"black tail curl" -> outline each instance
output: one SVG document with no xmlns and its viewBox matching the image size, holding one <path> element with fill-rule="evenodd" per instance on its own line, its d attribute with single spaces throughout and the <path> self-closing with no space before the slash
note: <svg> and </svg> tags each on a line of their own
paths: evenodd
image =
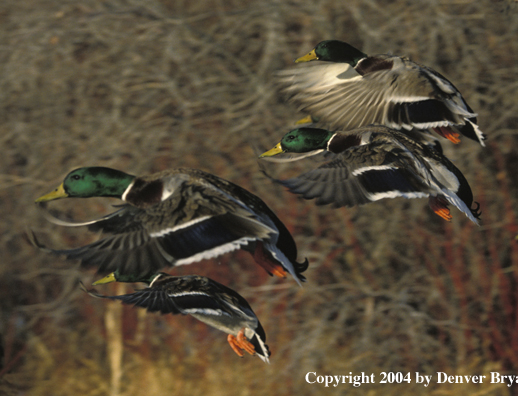
<svg viewBox="0 0 518 396">
<path fill-rule="evenodd" d="M 479 209 L 480 209 L 480 203 L 476 202 L 474 202 L 475 206 L 474 208 L 470 208 L 470 210 L 473 215 L 476 219 L 480 219 L 480 217 L 482 213 Z"/>
<path fill-rule="evenodd" d="M 303 272 L 307 270 L 309 266 L 309 261 L 306 257 L 304 261 L 305 262 L 300 263 L 296 262 L 296 267 L 295 265 L 296 272 L 300 273 Z M 305 282 L 305 279 L 304 280 Z"/>
</svg>

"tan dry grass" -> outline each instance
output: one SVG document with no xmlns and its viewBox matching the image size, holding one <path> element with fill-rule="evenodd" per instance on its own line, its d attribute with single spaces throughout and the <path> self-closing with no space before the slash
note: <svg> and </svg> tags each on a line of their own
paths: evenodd
<svg viewBox="0 0 518 396">
<path fill-rule="evenodd" d="M 0 390 L 6 394 L 63 395 L 211 394 L 304 395 L 323 390 L 303 381 L 307 371 L 339 375 L 351 372 L 416 371 L 431 374 L 441 370 L 455 374 L 518 371 L 516 274 L 517 254 L 516 235 L 518 74 L 517 7 L 514 1 L 312 1 L 129 1 L 38 2 L 6 0 L 0 6 L 0 181 L 2 265 L 0 269 L 0 331 L 5 349 Z M 91 275 L 76 270 L 76 265 L 35 251 L 21 237 L 28 226 L 38 232 L 53 246 L 79 245 L 92 237 L 83 230 L 64 230 L 47 223 L 32 205 L 33 199 L 56 185 L 71 168 L 96 164 L 142 173 L 178 166 L 200 167 L 238 183 L 262 197 L 288 225 L 299 245 L 300 255 L 311 260 L 307 284 L 300 290 L 291 279 L 284 281 L 266 277 L 247 254 L 233 253 L 218 260 L 172 271 L 179 274 L 200 273 L 231 286 L 248 298 L 264 325 L 273 354 L 269 367 L 255 358 L 238 359 L 226 344 L 224 335 L 188 318 L 144 315 L 124 307 L 121 319 L 107 317 L 107 303 L 89 298 L 76 288 L 78 278 L 90 283 Z M 480 124 L 490 139 L 486 150 L 469 141 L 455 147 L 445 145 L 447 154 L 466 175 L 482 208 L 483 227 L 476 228 L 458 211 L 449 225 L 430 213 L 425 201 L 391 200 L 352 209 L 317 208 L 290 195 L 261 176 L 255 154 L 276 142 L 300 115 L 277 94 L 272 74 L 325 38 L 340 38 L 372 53 L 392 51 L 434 67 L 453 81 L 479 115 Z M 505 395 L 505 387 L 440 385 L 428 388 L 405 384 L 326 390 L 335 394 L 456 394 Z M 109 210 L 110 201 L 98 199 L 53 204 L 77 219 L 92 218 Z M 109 350 L 117 324 L 122 325 L 122 360 Z M 120 367 L 120 388 L 110 368 Z M 110 336 L 106 322 L 113 319 L 115 325 Z"/>
</svg>

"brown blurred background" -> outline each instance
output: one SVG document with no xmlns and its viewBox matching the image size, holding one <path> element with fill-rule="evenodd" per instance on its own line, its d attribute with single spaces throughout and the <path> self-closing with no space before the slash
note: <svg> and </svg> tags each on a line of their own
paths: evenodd
<svg viewBox="0 0 518 396">
<path fill-rule="evenodd" d="M 320 392 L 356 395 L 452 395 L 457 394 L 504 395 L 513 390 L 504 385 L 410 384 L 339 385 L 335 388 L 307 384 L 304 377 L 310 371 L 323 375 L 375 374 L 378 383 L 381 372 L 471 374 L 518 374 L 518 257 L 516 209 L 518 186 L 518 3 L 510 0 L 345 1 L 207 0 L 113 0 L 55 1 L 3 0 L 0 4 L 0 228 L 2 260 L 0 266 L 0 332 L 2 349 L 0 387 L 1 395 L 308 395 Z M 30 228 L 52 247 L 74 247 L 97 238 L 83 229 L 66 229 L 48 223 L 32 202 L 36 197 L 55 188 L 69 170 L 86 165 L 110 166 L 138 175 L 178 166 L 201 168 L 237 183 L 262 197 L 291 230 L 299 248 L 299 259 L 309 258 L 308 282 L 300 289 L 292 279 L 272 279 L 244 252 L 235 252 L 212 261 L 171 269 L 171 274 L 204 274 L 237 290 L 250 302 L 265 328 L 272 355 L 270 366 L 249 355 L 240 360 L 227 344 L 225 335 L 191 318 L 158 315 L 90 297 L 77 288 L 79 279 L 88 284 L 99 277 L 78 269 L 78 265 L 43 253 L 27 244 L 23 234 Z M 309 51 L 318 41 L 331 38 L 344 40 L 367 52 L 400 54 L 437 69 L 457 86 L 479 117 L 479 126 L 489 136 L 486 149 L 467 139 L 457 146 L 444 142 L 445 152 L 466 175 L 482 211 L 482 227 L 476 227 L 454 207 L 450 224 L 431 213 L 426 200 L 387 200 L 352 209 L 320 207 L 287 193 L 262 175 L 257 160 L 258 151 L 272 147 L 301 115 L 278 94 L 274 71 L 293 66 L 293 60 Z M 76 220 L 92 219 L 110 211 L 116 199 L 62 200 L 50 205 Z M 110 294 L 130 292 L 133 285 L 109 285 L 97 290 Z"/>
</svg>

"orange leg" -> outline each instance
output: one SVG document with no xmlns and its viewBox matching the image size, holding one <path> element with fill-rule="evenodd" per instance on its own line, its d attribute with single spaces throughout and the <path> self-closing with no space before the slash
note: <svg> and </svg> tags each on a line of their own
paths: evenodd
<svg viewBox="0 0 518 396">
<path fill-rule="evenodd" d="M 275 262 L 271 259 L 265 253 L 263 244 L 260 240 L 256 242 L 256 247 L 255 251 L 253 255 L 256 263 L 263 267 L 268 273 L 272 275 L 272 274 L 282 278 L 286 277 L 287 273 L 281 265 Z"/>
<path fill-rule="evenodd" d="M 244 355 L 241 348 L 240 347 L 238 341 L 234 335 L 229 334 L 227 338 L 227 340 L 231 347 L 238 356 L 243 357 Z"/>
<path fill-rule="evenodd" d="M 455 132 L 449 127 L 435 127 L 437 128 L 432 128 L 436 131 L 435 132 L 442 136 L 446 138 L 455 144 L 456 144 L 460 143 L 459 134 Z"/>
<path fill-rule="evenodd" d="M 244 334 L 244 328 L 239 331 L 237 336 L 237 340 L 242 348 L 243 349 L 251 355 L 255 355 L 255 348 L 246 338 Z"/>
<path fill-rule="evenodd" d="M 444 198 L 440 197 L 430 197 L 429 200 L 429 205 L 434 212 L 441 217 L 447 221 L 451 221 L 452 217 L 448 208 L 448 203 Z"/>
<path fill-rule="evenodd" d="M 227 337 L 227 340 L 232 348 L 238 356 L 243 357 L 244 355 L 243 350 L 247 352 L 251 355 L 255 355 L 255 348 L 246 338 L 244 334 L 244 328 L 238 332 L 237 338 L 233 335 L 229 334 Z"/>
</svg>

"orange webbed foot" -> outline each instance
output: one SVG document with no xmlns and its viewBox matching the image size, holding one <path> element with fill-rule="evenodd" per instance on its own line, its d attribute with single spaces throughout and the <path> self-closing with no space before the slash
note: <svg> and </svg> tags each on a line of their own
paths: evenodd
<svg viewBox="0 0 518 396">
<path fill-rule="evenodd" d="M 265 253 L 263 244 L 261 241 L 257 241 L 255 250 L 254 255 L 254 260 L 270 274 L 283 278 L 287 277 L 287 271 L 279 264 L 271 260 Z"/>
<path fill-rule="evenodd" d="M 245 351 L 251 355 L 255 355 L 255 348 L 246 338 L 244 334 L 244 328 L 238 332 L 237 338 L 236 336 L 230 334 L 227 336 L 227 340 L 231 347 L 238 356 L 243 357 Z"/>
<path fill-rule="evenodd" d="M 234 335 L 229 334 L 227 338 L 227 340 L 231 347 L 234 351 L 239 357 L 243 357 L 244 355 L 241 348 L 240 347 L 238 341 Z"/>
<path fill-rule="evenodd" d="M 442 136 L 446 138 L 455 144 L 459 144 L 461 140 L 459 138 L 460 135 L 452 130 L 451 129 L 450 127 L 438 127 L 434 128 L 435 132 Z"/>
<path fill-rule="evenodd" d="M 238 332 L 237 339 L 242 349 L 249 353 L 250 355 L 254 355 L 255 353 L 255 348 L 246 338 L 244 334 L 244 328 Z"/>
<path fill-rule="evenodd" d="M 429 205 L 434 212 L 441 217 L 447 221 L 451 221 L 452 217 L 448 208 L 448 203 L 444 198 L 440 197 L 430 197 L 429 201 Z"/>
</svg>

